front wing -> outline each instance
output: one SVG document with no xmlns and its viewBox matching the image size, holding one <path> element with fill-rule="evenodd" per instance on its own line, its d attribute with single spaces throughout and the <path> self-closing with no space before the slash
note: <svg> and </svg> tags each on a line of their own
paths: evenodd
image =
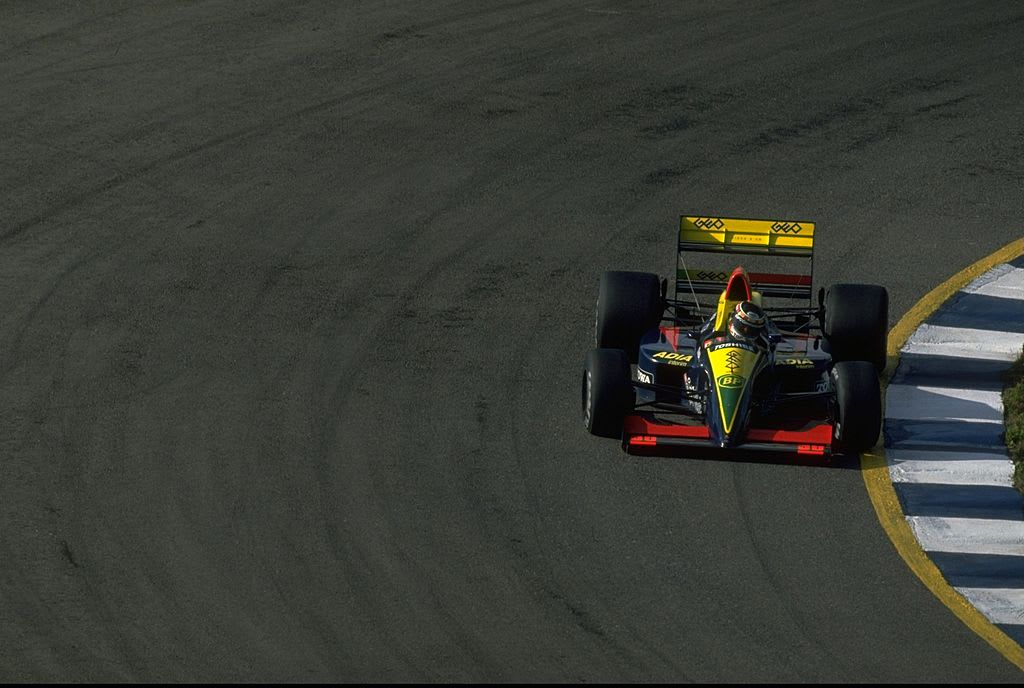
<svg viewBox="0 0 1024 688">
<path fill-rule="evenodd" d="M 623 448 L 627 450 L 685 446 L 708 448 L 717 448 L 711 443 L 709 429 L 703 425 L 687 425 L 663 421 L 643 415 L 632 414 L 625 417 L 623 433 Z M 748 428 L 744 442 L 729 449 L 796 453 L 800 455 L 823 456 L 832 454 L 833 426 L 829 423 L 813 422 L 798 430 L 762 428 Z"/>
</svg>

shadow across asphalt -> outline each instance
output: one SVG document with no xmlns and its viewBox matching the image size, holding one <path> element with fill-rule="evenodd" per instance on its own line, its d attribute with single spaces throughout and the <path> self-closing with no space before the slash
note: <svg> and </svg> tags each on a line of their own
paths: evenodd
<svg viewBox="0 0 1024 688">
<path fill-rule="evenodd" d="M 740 448 L 721 449 L 696 447 L 670 446 L 638 447 L 634 445 L 625 451 L 629 456 L 644 457 L 669 458 L 684 460 L 715 461 L 734 463 L 794 465 L 812 468 L 860 470 L 860 455 L 856 453 L 839 453 L 827 456 L 808 455 L 760 450 L 744 450 Z"/>
</svg>

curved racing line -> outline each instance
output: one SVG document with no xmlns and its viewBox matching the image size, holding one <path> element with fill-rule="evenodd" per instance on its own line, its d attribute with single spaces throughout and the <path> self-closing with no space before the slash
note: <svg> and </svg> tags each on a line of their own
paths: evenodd
<svg viewBox="0 0 1024 688">
<path fill-rule="evenodd" d="M 1024 670 L 1024 649 L 984 616 L 950 585 L 921 547 L 907 522 L 891 480 L 883 440 L 870 451 L 861 454 L 861 464 L 863 479 L 881 525 L 904 561 L 933 594 L 955 614 L 961 621 L 1020 669 Z M 925 319 L 957 291 L 997 264 L 1010 261 L 1024 254 L 1024 237 L 1011 243 L 959 272 L 924 296 L 905 314 L 889 333 L 887 366 L 882 380 L 884 401 L 885 387 L 895 370 L 901 349 L 909 337 Z"/>
</svg>

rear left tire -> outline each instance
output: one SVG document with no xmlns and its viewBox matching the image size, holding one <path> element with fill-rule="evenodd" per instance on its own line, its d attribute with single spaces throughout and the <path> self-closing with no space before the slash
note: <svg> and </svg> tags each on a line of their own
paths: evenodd
<svg viewBox="0 0 1024 688">
<path fill-rule="evenodd" d="M 657 327 L 664 312 L 665 305 L 661 295 L 660 282 L 656 274 L 624 271 L 607 271 L 602 274 L 596 308 L 595 338 L 597 347 L 624 350 L 632 364 L 637 362 L 641 338 L 647 332 Z"/>
</svg>

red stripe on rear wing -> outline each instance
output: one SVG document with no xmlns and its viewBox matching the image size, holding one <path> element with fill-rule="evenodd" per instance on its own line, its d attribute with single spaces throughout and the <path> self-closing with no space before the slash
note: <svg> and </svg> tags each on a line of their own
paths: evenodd
<svg viewBox="0 0 1024 688">
<path fill-rule="evenodd" d="M 769 298 L 811 299 L 812 291 L 812 274 L 748 273 L 752 289 Z M 718 295 L 725 289 L 729 276 L 723 271 L 718 271 L 695 269 L 679 269 L 677 273 L 677 281 L 676 290 L 677 294 L 689 294 Z"/>
<path fill-rule="evenodd" d="M 810 286 L 812 283 L 812 276 L 803 274 L 785 274 L 763 273 L 749 273 L 749 278 L 753 286 L 764 285 L 777 285 Z"/>
</svg>

